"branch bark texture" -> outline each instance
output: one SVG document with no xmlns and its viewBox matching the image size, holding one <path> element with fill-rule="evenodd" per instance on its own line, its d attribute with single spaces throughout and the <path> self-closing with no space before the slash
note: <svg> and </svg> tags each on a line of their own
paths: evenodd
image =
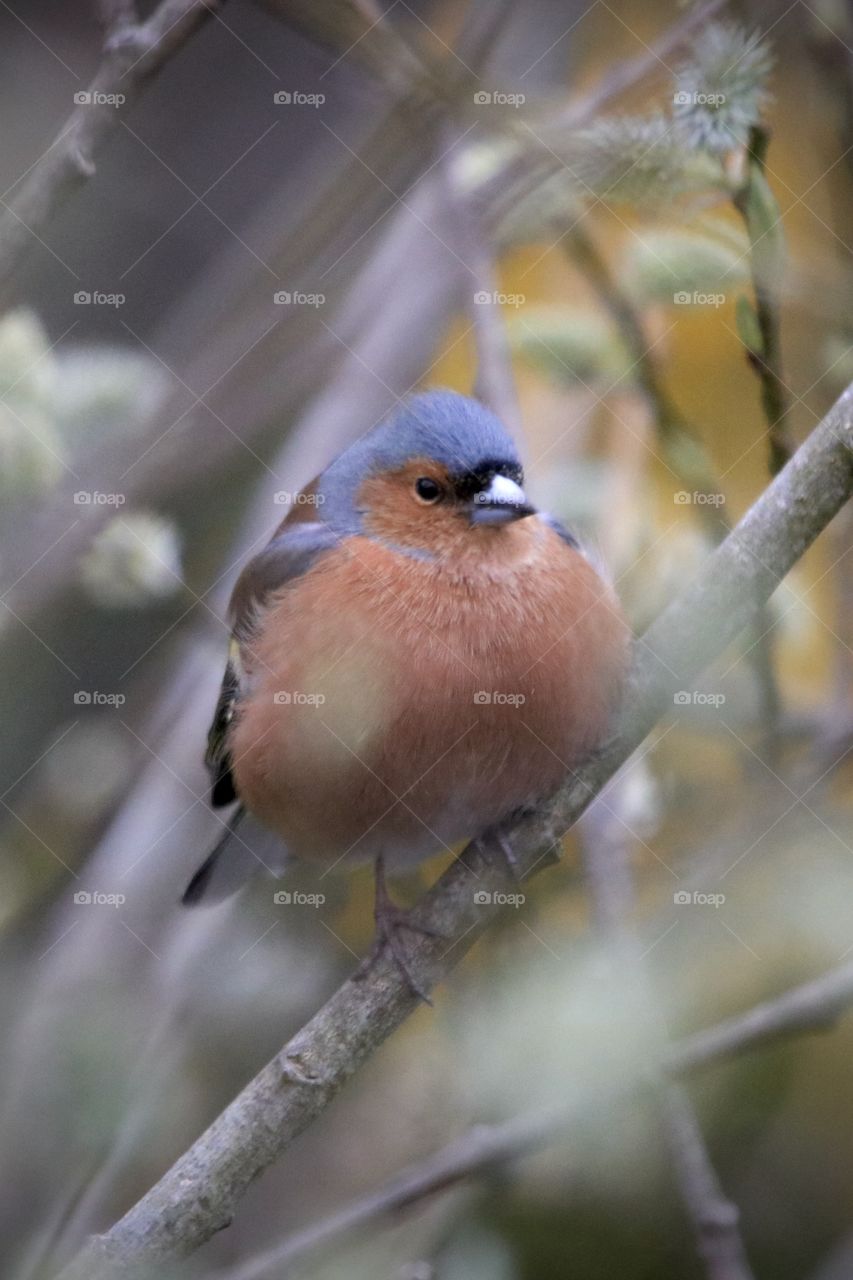
<svg viewBox="0 0 853 1280">
<path fill-rule="evenodd" d="M 120 113 L 133 102 L 142 88 L 185 43 L 216 6 L 216 0 L 164 0 L 145 23 L 128 23 L 128 6 L 115 6 L 107 33 L 102 63 L 88 89 L 75 95 L 76 105 L 53 143 L 0 203 L 0 294 L 5 293 L 10 279 L 27 251 L 41 236 L 60 205 L 95 173 L 94 156 L 113 133 L 118 133 Z M 118 109 L 114 104 L 118 95 L 122 103 Z"/>
<path fill-rule="evenodd" d="M 362 978 L 349 978 L 184 1154 L 162 1179 L 103 1236 L 93 1238 L 63 1273 L 62 1280 L 146 1274 L 159 1265 L 188 1255 L 229 1222 L 249 1185 L 321 1113 L 352 1074 L 411 1013 L 416 1003 L 393 961 L 380 955 Z M 672 703 L 673 693 L 693 678 L 738 635 L 853 492 L 853 385 L 847 391 L 728 537 L 709 557 L 695 581 L 676 599 L 637 642 L 633 685 L 621 722 L 611 742 L 572 776 L 545 816 L 528 817 L 507 832 L 522 873 L 531 874 L 553 856 L 562 836 Z M 412 970 L 422 989 L 429 990 L 442 980 L 487 926 L 494 909 L 474 902 L 476 892 L 503 887 L 505 860 L 487 842 L 471 844 L 415 907 L 414 919 L 443 936 L 418 938 L 412 948 Z"/>
<path fill-rule="evenodd" d="M 589 1120 L 591 1106 L 586 1102 L 568 1107 L 552 1107 L 526 1112 L 500 1124 L 475 1127 L 373 1191 L 287 1238 L 279 1245 L 239 1265 L 217 1273 L 210 1280 L 283 1280 L 295 1264 L 370 1223 L 389 1217 L 423 1199 L 564 1138 Z M 829 1030 L 853 1003 L 853 964 L 848 963 L 703 1031 L 694 1033 L 665 1048 L 660 1067 L 672 1082 L 745 1052 L 766 1047 L 784 1037 Z M 642 1085 L 611 1090 L 600 1102 L 608 1114 Z"/>
</svg>

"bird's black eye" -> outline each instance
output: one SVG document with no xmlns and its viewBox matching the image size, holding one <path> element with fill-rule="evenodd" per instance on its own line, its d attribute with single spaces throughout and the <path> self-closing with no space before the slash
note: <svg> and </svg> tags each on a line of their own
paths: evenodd
<svg viewBox="0 0 853 1280">
<path fill-rule="evenodd" d="M 442 490 L 439 484 L 435 480 L 430 477 L 420 477 L 415 483 L 415 491 L 419 499 L 426 503 L 433 503 L 439 500 L 442 494 Z"/>
</svg>

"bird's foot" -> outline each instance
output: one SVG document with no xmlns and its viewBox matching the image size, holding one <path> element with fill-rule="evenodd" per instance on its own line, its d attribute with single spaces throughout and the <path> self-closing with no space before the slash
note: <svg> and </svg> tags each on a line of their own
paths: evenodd
<svg viewBox="0 0 853 1280">
<path fill-rule="evenodd" d="M 375 872 L 376 882 L 374 915 L 376 932 L 372 950 L 355 974 L 356 979 L 361 979 L 368 973 L 377 958 L 387 951 L 393 959 L 412 994 L 430 1006 L 434 1003 L 412 973 L 410 951 L 401 935 L 407 932 L 433 939 L 445 937 L 438 929 L 420 923 L 413 919 L 410 912 L 394 903 L 387 890 L 382 859 L 378 857 Z"/>
<path fill-rule="evenodd" d="M 443 937 L 439 931 L 415 922 L 408 911 L 389 902 L 375 913 L 376 925 L 375 954 L 380 954 L 387 949 L 401 973 L 411 993 L 432 1007 L 433 1001 L 416 979 L 411 968 L 411 954 L 402 935 L 407 932 L 434 939 Z"/>
</svg>

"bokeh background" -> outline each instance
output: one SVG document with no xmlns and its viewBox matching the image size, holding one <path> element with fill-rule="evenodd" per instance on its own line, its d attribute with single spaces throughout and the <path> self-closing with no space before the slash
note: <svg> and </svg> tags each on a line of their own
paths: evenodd
<svg viewBox="0 0 853 1280">
<path fill-rule="evenodd" d="M 504 407 L 522 439 L 532 495 L 583 532 L 607 563 L 636 630 L 641 631 L 769 482 L 767 426 L 756 369 L 747 357 L 755 255 L 732 193 L 743 148 L 713 144 L 675 96 L 715 64 L 744 115 L 767 124 L 766 178 L 779 212 L 767 222 L 791 436 L 802 440 L 853 376 L 850 219 L 853 142 L 853 16 L 843 0 L 706 6 L 697 23 L 688 8 L 644 0 L 398 1 L 386 6 L 229 2 L 206 21 L 118 119 L 93 175 L 25 245 L 5 281 L 0 330 L 0 973 L 0 1231 L 5 1275 L 48 1276 L 90 1231 L 106 1227 L 145 1190 L 352 969 L 371 943 L 370 872 L 342 880 L 295 872 L 290 887 L 325 896 L 319 907 L 276 904 L 272 882 L 259 881 L 228 906 L 186 914 L 177 898 L 218 829 L 206 805 L 201 753 L 227 647 L 224 607 L 238 568 L 279 522 L 290 495 L 415 386 L 475 387 L 478 343 L 505 343 L 517 397 Z M 641 1098 L 603 1103 L 602 1085 L 643 1064 L 649 1019 L 617 957 L 597 936 L 581 869 L 583 844 L 601 837 L 599 809 L 454 974 L 247 1197 L 235 1221 L 180 1272 L 203 1277 L 245 1261 L 468 1130 L 540 1104 L 577 1103 L 579 1119 L 540 1151 L 502 1164 L 312 1258 L 291 1275 L 507 1280 L 702 1276 L 655 1108 Z M 775 595 L 760 639 L 748 636 L 680 699 L 608 797 L 636 882 L 635 927 L 669 1034 L 676 1038 L 836 966 L 853 952 L 852 652 L 851 522 L 843 513 Z M 701 1073 L 688 1086 L 725 1191 L 738 1205 L 754 1275 L 835 1280 L 853 1267 L 853 1024 L 842 1020 L 829 1036 L 797 1038 Z M 90 7 L 14 0 L 0 8 L 3 230 L 25 174 L 40 164 L 100 63 L 103 29 Z M 440 857 L 396 890 L 411 900 L 442 868 Z"/>
</svg>

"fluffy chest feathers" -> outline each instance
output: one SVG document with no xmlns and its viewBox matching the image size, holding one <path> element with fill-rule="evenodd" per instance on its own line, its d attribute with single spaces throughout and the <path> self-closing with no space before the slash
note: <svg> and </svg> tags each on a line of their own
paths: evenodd
<svg viewBox="0 0 853 1280">
<path fill-rule="evenodd" d="M 234 768 L 240 792 L 258 816 L 281 833 L 295 854 L 319 859 L 420 856 L 474 835 L 516 809 L 543 800 L 603 733 L 621 684 L 628 635 L 613 595 L 586 561 L 539 519 L 513 525 L 502 542 L 490 531 L 468 551 L 429 561 L 400 555 L 370 538 L 349 538 L 344 551 L 284 589 L 272 604 L 266 627 L 244 655 L 249 685 L 233 725 Z"/>
</svg>

